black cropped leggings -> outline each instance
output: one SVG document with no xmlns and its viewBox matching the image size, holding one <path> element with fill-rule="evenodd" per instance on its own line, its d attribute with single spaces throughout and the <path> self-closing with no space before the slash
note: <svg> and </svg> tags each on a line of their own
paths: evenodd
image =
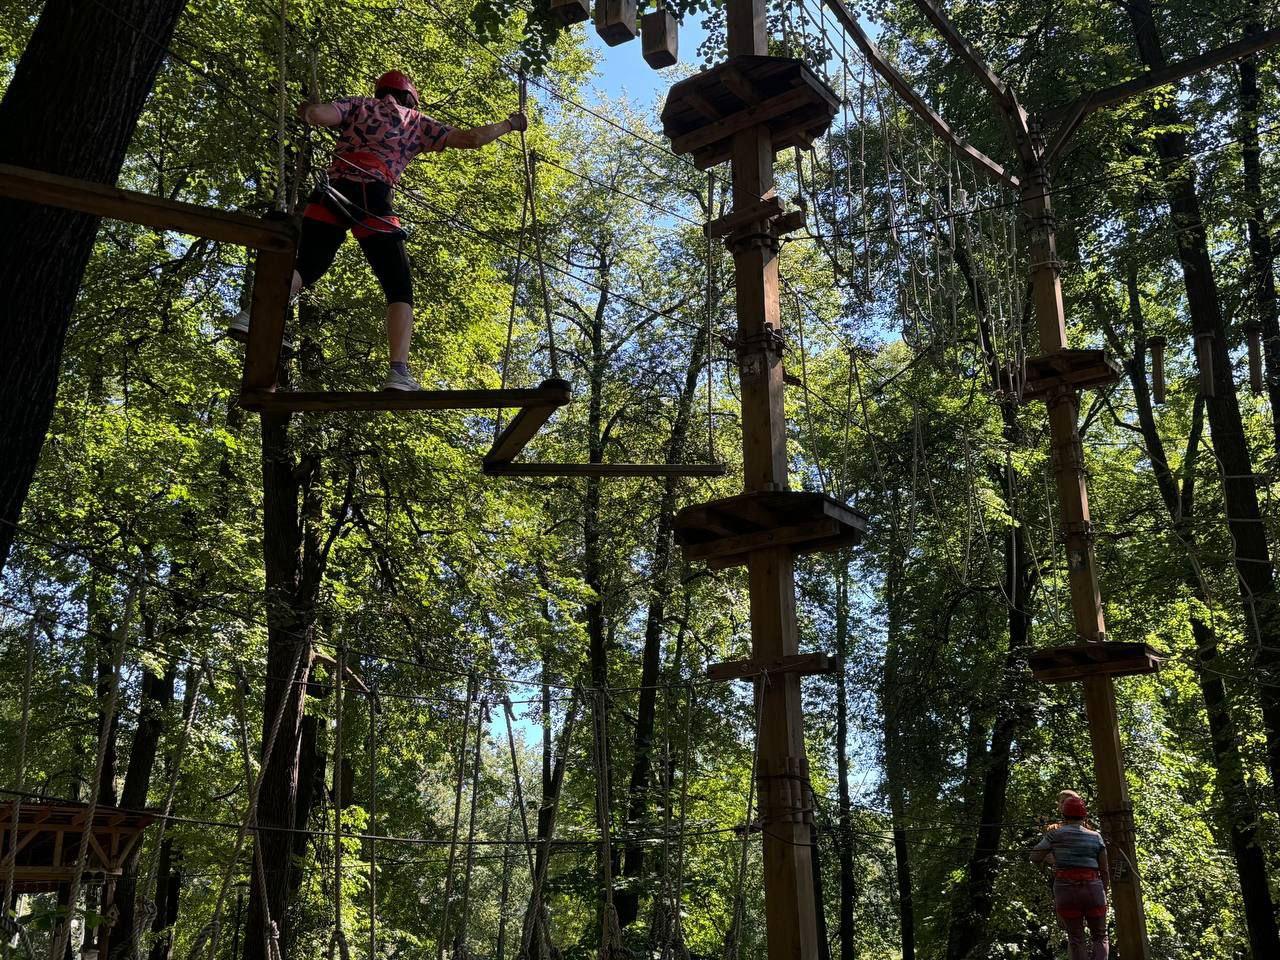
<svg viewBox="0 0 1280 960">
<path fill-rule="evenodd" d="M 401 234 L 371 234 L 358 240 L 365 257 L 382 288 L 388 303 L 405 303 L 413 306 L 412 278 L 404 240 Z M 304 218 L 296 267 L 305 288 L 309 287 L 329 270 L 347 234 L 346 226 Z"/>
<path fill-rule="evenodd" d="M 310 287 L 331 267 L 348 229 L 352 229 L 389 303 L 413 304 L 412 279 L 403 233 L 392 205 L 392 188 L 384 183 L 336 179 L 329 183 L 329 190 L 319 186 L 313 193 L 304 214 L 296 269 L 302 279 L 304 287 Z"/>
</svg>

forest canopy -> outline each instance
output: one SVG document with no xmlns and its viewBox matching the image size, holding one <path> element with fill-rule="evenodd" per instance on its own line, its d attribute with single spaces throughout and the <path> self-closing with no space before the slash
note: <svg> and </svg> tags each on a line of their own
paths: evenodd
<svg viewBox="0 0 1280 960">
<path fill-rule="evenodd" d="M 767 956 L 759 702 L 751 682 L 710 679 L 709 666 L 752 657 L 752 575 L 686 556 L 675 536 L 679 511 L 743 491 L 746 378 L 733 252 L 703 228 L 736 209 L 728 164 L 700 169 L 663 129 L 662 108 L 671 86 L 725 59 L 725 6 L 698 0 L 641 6 L 680 23 L 680 64 L 651 73 L 636 42 L 608 50 L 591 23 L 566 27 L 542 0 L 0 0 L 0 162 L 251 216 L 299 217 L 329 180 L 334 131 L 299 119 L 295 105 L 374 95 L 374 79 L 393 68 L 413 78 L 419 110 L 455 131 L 498 125 L 492 144 L 422 154 L 394 190 L 417 317 L 409 370 L 426 389 L 496 391 L 567 379 L 573 395 L 529 441 L 521 464 L 657 464 L 657 476 L 495 476 L 481 465 L 515 409 L 255 414 L 240 403 L 246 349 L 225 331 L 252 302 L 258 260 L 246 246 L 0 198 L 0 391 L 0 865 L 7 955 L 175 958 L 725 958 Z M 1280 89 L 1274 45 L 1074 115 L 1081 97 L 1280 27 L 1273 6 L 1253 0 L 942 4 L 996 78 L 983 84 L 916 1 L 769 3 L 769 54 L 798 59 L 833 98 L 828 130 L 778 152 L 776 196 L 795 228 L 776 239 L 789 489 L 827 495 L 866 517 L 860 544 L 795 557 L 799 652 L 830 655 L 833 669 L 803 679 L 804 811 L 823 960 L 1052 960 L 1062 948 L 1050 884 L 1028 856 L 1071 788 L 1105 821 L 1082 685 L 1034 680 L 1032 654 L 1085 639 L 1078 617 L 1079 542 L 1094 552 L 1107 639 L 1158 651 L 1160 671 L 1116 678 L 1113 695 L 1134 833 L 1141 886 L 1152 959 L 1280 957 L 1280 607 L 1273 561 L 1280 532 L 1280 331 L 1275 250 L 1280 238 Z M 354 241 L 288 311 L 281 390 L 367 392 L 386 377 L 385 292 Z M 1078 393 L 1087 523 L 1064 519 L 1053 404 L 1032 388 L 1044 331 L 1035 275 L 1060 272 L 1066 345 L 1112 357 L 1109 378 Z M 1044 182 L 1057 244 L 1048 265 L 1020 189 L 1025 149 L 997 108 L 1003 84 L 1043 137 L 1079 121 Z M 76 828 L 53 855 L 12 827 L 52 808 L 120 812 L 110 829 L 138 843 L 101 852 Z M 856 22 L 956 137 L 947 141 L 868 62 L 836 8 Z M 37 855 L 78 867 L 32 880 Z M 983 173 L 964 144 L 1007 172 Z"/>
</svg>

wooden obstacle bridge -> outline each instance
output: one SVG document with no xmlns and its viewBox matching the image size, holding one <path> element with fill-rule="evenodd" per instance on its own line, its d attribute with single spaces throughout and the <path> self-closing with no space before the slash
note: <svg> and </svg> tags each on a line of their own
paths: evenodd
<svg viewBox="0 0 1280 960">
<path fill-rule="evenodd" d="M 85 880 L 102 884 L 101 913 L 105 921 L 97 927 L 94 942 L 98 958 L 108 956 L 113 930 L 115 888 L 127 862 L 141 844 L 145 829 L 158 819 L 150 812 L 124 810 L 108 806 L 60 801 L 24 800 L 0 806 L 0 878 L 12 869 L 14 894 L 31 894 L 66 890 L 78 883 L 78 874 Z M 82 873 L 78 867 L 81 844 L 85 841 L 85 858 Z"/>
</svg>

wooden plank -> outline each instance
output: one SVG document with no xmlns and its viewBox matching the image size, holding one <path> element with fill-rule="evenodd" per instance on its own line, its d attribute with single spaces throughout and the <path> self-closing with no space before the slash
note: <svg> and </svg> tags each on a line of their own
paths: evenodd
<svg viewBox="0 0 1280 960">
<path fill-rule="evenodd" d="M 774 195 L 770 195 L 741 210 L 737 209 L 704 225 L 704 234 L 710 238 L 715 238 L 726 235 L 740 226 L 762 220 L 769 219 L 783 215 L 784 209 L 783 202 Z"/>
<path fill-rule="evenodd" d="M 687 560 L 708 560 L 721 557 L 734 557 L 745 563 L 745 554 L 757 549 L 767 549 L 785 545 L 798 544 L 840 535 L 844 528 L 834 519 L 824 517 L 814 521 L 718 539 L 690 545 L 683 548 Z"/>
<path fill-rule="evenodd" d="M 296 233 L 289 223 L 262 219 L 173 200 L 7 164 L 0 164 L 0 195 L 16 200 L 65 208 L 85 213 L 263 250 L 290 252 L 296 248 Z"/>
<path fill-rule="evenodd" d="M 713 123 L 672 139 L 671 148 L 677 154 L 687 154 L 731 137 L 737 132 L 765 124 L 770 120 L 802 107 L 814 100 L 817 95 L 808 85 L 798 87 L 731 115 L 720 121 Z"/>
<path fill-rule="evenodd" d="M 259 252 L 256 260 L 252 295 L 250 327 L 241 392 L 274 389 L 287 316 L 289 312 L 289 300 L 295 257 L 292 251 L 285 253 L 264 250 Z"/>
<path fill-rule="evenodd" d="M 547 387 L 531 389 L 482 390 L 362 391 L 286 391 L 252 390 L 241 393 L 240 403 L 247 409 L 262 412 L 411 411 L 453 409 L 534 408 L 547 411 L 546 416 L 568 401 L 568 391 Z"/>
<path fill-rule="evenodd" d="M 568 382 L 561 380 L 548 380 L 543 383 L 540 389 L 556 392 L 560 402 L 552 404 L 523 407 L 512 419 L 495 440 L 491 449 L 484 459 L 484 467 L 487 472 L 495 465 L 509 463 L 517 457 L 532 438 L 560 405 L 567 403 L 570 397 L 570 388 Z"/>
<path fill-rule="evenodd" d="M 592 477 L 599 478 L 622 477 L 717 477 L 725 475 L 727 469 L 724 464 L 716 463 L 684 464 L 590 463 L 538 462 L 525 463 L 515 462 L 490 462 L 486 460 L 485 471 L 489 475 L 536 477 Z"/>
<path fill-rule="evenodd" d="M 794 673 L 808 675 L 829 673 L 839 668 L 839 658 L 824 653 L 789 654 L 764 661 L 750 660 L 726 661 L 709 665 L 707 671 L 708 679 L 722 681 L 751 678 L 764 674 L 775 675 Z"/>
<path fill-rule="evenodd" d="M 857 19 L 842 0 L 823 0 L 875 70 L 930 129 L 950 145 L 978 172 L 995 182 L 1006 184 L 1015 189 L 1019 188 L 1021 182 L 1001 165 L 971 145 L 957 134 L 943 118 L 926 103 L 907 81 L 888 61 L 862 29 Z"/>
</svg>

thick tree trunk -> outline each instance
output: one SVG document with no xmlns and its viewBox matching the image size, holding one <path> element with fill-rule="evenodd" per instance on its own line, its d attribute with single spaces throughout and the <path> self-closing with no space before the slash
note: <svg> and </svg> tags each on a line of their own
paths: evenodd
<svg viewBox="0 0 1280 960">
<path fill-rule="evenodd" d="M 1038 576 L 1027 541 L 1018 501 L 1018 479 L 1009 457 L 993 478 L 1010 497 L 1010 521 L 1005 530 L 1003 590 L 1007 599 L 1008 647 L 997 687 L 997 700 L 989 747 L 985 750 L 978 826 L 964 880 L 957 889 L 948 928 L 946 960 L 967 960 L 986 955 L 989 923 L 995 904 L 995 888 L 1000 866 L 1000 844 L 1005 816 L 1013 744 L 1029 718 L 1026 693 L 1018 685 L 1018 662 L 1030 644 L 1032 594 Z M 999 360 L 989 345 L 993 343 L 988 300 L 974 272 L 964 245 L 957 243 L 956 260 L 969 283 L 990 380 L 998 384 L 1001 374 Z M 1013 449 L 1021 445 L 1022 437 L 1016 402 L 1008 398 L 1000 404 L 1005 442 Z"/>
<path fill-rule="evenodd" d="M 104 4 L 48 0 L 0 104 L 0 161 L 107 184 L 116 183 L 131 138 L 186 0 L 115 0 Z M 0 463 L 0 569 L 4 567 L 53 411 L 63 346 L 75 299 L 95 239 L 97 218 L 0 198 L 0 304 Z"/>
<path fill-rule="evenodd" d="M 1247 927 L 1253 958 L 1280 957 L 1280 942 L 1265 855 L 1260 843 L 1258 813 L 1248 787 L 1239 740 L 1224 681 L 1215 664 L 1220 646 L 1216 632 L 1205 619 L 1193 613 L 1190 618 L 1197 656 L 1195 667 L 1209 725 L 1216 783 L 1223 800 L 1222 813 L 1226 820 L 1242 894 Z M 1185 585 L 1191 594 L 1207 606 L 1212 599 L 1197 566 L 1196 532 L 1193 525 L 1195 464 L 1199 446 L 1200 421 L 1198 405 L 1183 466 L 1184 482 L 1181 489 L 1168 464 L 1164 443 L 1158 429 L 1147 384 L 1145 364 L 1146 340 L 1136 267 L 1129 266 L 1127 282 L 1133 348 L 1125 366 L 1134 392 L 1136 410 L 1146 449 L 1173 531 L 1186 550 Z"/>
<path fill-rule="evenodd" d="M 267 960 L 271 936 L 278 936 L 281 945 L 288 943 L 288 869 L 295 845 L 291 830 L 297 823 L 305 690 L 311 659 L 311 636 L 319 575 L 304 570 L 304 522 L 300 512 L 303 476 L 313 476 L 318 464 L 296 465 L 289 434 L 289 416 L 262 416 L 264 546 L 268 629 L 268 656 L 263 707 L 262 751 L 272 746 L 263 771 L 257 811 L 253 856 L 266 877 L 266 894 L 256 876 L 251 876 L 249 905 L 243 949 L 244 960 Z M 277 714 L 280 726 L 271 743 Z"/>
<path fill-rule="evenodd" d="M 1154 112 L 1159 126 L 1176 131 L 1157 134 L 1154 146 L 1165 167 L 1172 226 L 1185 284 L 1193 332 L 1211 343 L 1213 396 L 1205 399 L 1215 454 L 1221 466 L 1224 505 L 1234 545 L 1234 557 L 1249 639 L 1256 645 L 1260 701 L 1267 744 L 1267 762 L 1274 792 L 1280 797 L 1280 599 L 1277 594 L 1266 529 L 1260 513 L 1256 480 L 1233 380 L 1227 336 L 1200 207 L 1186 135 L 1178 130 L 1182 120 L 1175 106 L 1166 103 Z M 1151 0 L 1133 0 L 1127 6 L 1141 60 L 1151 70 L 1167 64 L 1153 17 Z"/>
<path fill-rule="evenodd" d="M 677 479 L 669 476 L 664 481 L 650 575 L 650 594 L 647 608 L 633 757 L 628 790 L 627 827 L 629 833 L 643 832 L 649 813 L 650 785 L 659 678 L 667 599 L 671 593 L 673 544 L 672 529 L 677 497 Z M 691 414 L 703 363 L 705 335 L 701 334 L 694 341 L 666 452 L 666 463 L 681 463 L 686 445 Z M 635 921 L 639 913 L 640 883 L 645 861 L 644 846 L 635 840 L 626 845 L 621 873 L 626 882 L 617 894 L 615 902 L 621 925 L 625 927 Z"/>
<path fill-rule="evenodd" d="M 1250 261 L 1249 282 L 1256 317 L 1261 327 L 1266 368 L 1266 387 L 1269 398 L 1276 452 L 1280 455 L 1280 311 L 1277 307 L 1277 295 L 1274 271 L 1274 253 L 1264 203 L 1259 125 L 1261 98 L 1258 66 L 1264 54 L 1242 59 L 1239 64 L 1241 133 L 1241 149 L 1245 200 L 1247 207 L 1247 232 Z M 1246 25 L 1245 34 L 1262 32 L 1258 4 L 1254 3 L 1250 12 L 1257 20 Z"/>
<path fill-rule="evenodd" d="M 903 574 L 901 546 L 895 529 L 891 533 L 891 558 L 886 580 L 888 634 L 886 647 L 882 701 L 885 749 L 885 776 L 890 809 L 896 872 L 900 934 L 901 960 L 915 960 L 915 914 L 911 854 L 906 826 L 907 804 L 907 776 L 905 760 L 906 749 L 901 740 L 900 716 L 906 705 L 902 701 L 903 682 L 901 633 L 903 628 L 900 591 Z"/>
<path fill-rule="evenodd" d="M 836 587 L 835 625 L 837 652 L 841 665 L 836 681 L 837 707 L 836 731 L 840 881 L 840 893 L 838 931 L 841 960 L 854 960 L 856 949 L 854 938 L 854 907 L 858 894 L 858 885 L 854 870 L 855 857 L 850 787 L 847 670 L 849 647 L 849 561 L 846 557 L 841 561 Z"/>
<path fill-rule="evenodd" d="M 172 838 L 166 837 L 162 842 L 158 864 L 155 906 L 156 913 L 152 923 L 152 931 L 155 937 L 147 960 L 173 960 L 174 930 L 180 911 L 180 898 L 183 881 L 180 856 L 174 849 Z"/>
</svg>

